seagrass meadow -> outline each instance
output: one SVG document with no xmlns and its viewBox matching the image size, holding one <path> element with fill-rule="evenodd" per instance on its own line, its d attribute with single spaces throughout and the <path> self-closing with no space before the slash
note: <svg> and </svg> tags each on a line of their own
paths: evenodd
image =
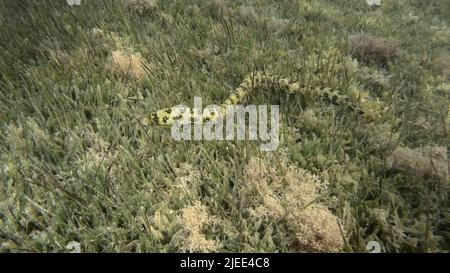
<svg viewBox="0 0 450 273">
<path fill-rule="evenodd" d="M 448 252 L 450 248 L 449 156 L 450 88 L 450 1 L 382 0 L 380 5 L 370 5 L 364 0 L 326 0 L 280 1 L 258 0 L 173 1 L 153 0 L 54 1 L 0 0 L 0 252 L 392 252 Z M 140 121 L 151 112 L 181 104 L 192 105 L 194 97 L 202 97 L 204 105 L 222 103 L 248 74 L 261 71 L 286 77 L 313 89 L 321 85 L 338 91 L 364 110 L 363 118 L 344 107 L 301 93 L 286 93 L 270 86 L 253 90 L 241 104 L 280 105 L 280 143 L 276 151 L 260 152 L 260 141 L 174 141 L 169 127 L 145 125 Z"/>
</svg>

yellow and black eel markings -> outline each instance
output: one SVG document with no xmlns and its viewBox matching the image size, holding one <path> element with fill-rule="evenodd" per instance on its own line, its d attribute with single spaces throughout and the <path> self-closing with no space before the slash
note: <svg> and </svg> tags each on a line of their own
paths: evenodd
<svg viewBox="0 0 450 273">
<path fill-rule="evenodd" d="M 220 116 L 225 116 L 230 108 L 227 106 L 235 105 L 243 101 L 246 96 L 253 90 L 260 88 L 267 88 L 284 91 L 288 93 L 301 93 L 307 91 L 308 88 L 297 81 L 292 80 L 288 78 L 277 75 L 273 75 L 263 72 L 252 72 L 245 77 L 241 83 L 223 103 L 216 109 L 205 109 L 200 113 L 197 108 L 188 110 L 178 107 L 165 108 L 151 113 L 145 117 L 142 122 L 145 125 L 173 125 L 179 120 L 194 122 L 199 121 L 207 122 L 215 119 Z M 358 115 L 363 115 L 364 111 L 354 103 L 351 98 L 327 87 L 316 87 L 309 90 L 314 96 L 336 105 L 347 107 Z"/>
</svg>

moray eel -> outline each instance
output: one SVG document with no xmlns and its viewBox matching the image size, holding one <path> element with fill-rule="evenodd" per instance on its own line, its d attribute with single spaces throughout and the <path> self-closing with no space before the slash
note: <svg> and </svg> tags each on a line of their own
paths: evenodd
<svg viewBox="0 0 450 273">
<path fill-rule="evenodd" d="M 158 110 L 147 115 L 141 122 L 145 125 L 174 125 L 177 121 L 190 122 L 195 122 L 200 121 L 206 122 L 211 121 L 220 116 L 225 116 L 232 105 L 236 105 L 244 100 L 245 97 L 254 90 L 261 88 L 266 88 L 277 91 L 282 91 L 293 94 L 298 93 L 306 93 L 307 91 L 316 97 L 332 104 L 346 107 L 358 115 L 363 115 L 364 111 L 353 102 L 351 98 L 327 87 L 320 87 L 308 88 L 297 81 L 277 75 L 273 75 L 263 72 L 251 72 L 244 78 L 240 84 L 224 102 L 218 107 L 214 109 L 205 109 L 201 112 L 197 109 L 184 109 L 177 106 Z"/>
</svg>

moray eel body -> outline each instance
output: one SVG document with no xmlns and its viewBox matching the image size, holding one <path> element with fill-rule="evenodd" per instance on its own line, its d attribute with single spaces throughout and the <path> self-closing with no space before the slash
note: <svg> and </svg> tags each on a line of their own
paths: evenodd
<svg viewBox="0 0 450 273">
<path fill-rule="evenodd" d="M 185 109 L 177 106 L 169 108 L 162 109 L 151 113 L 145 117 L 142 122 L 145 125 L 174 125 L 177 121 L 188 122 L 194 122 L 201 121 L 206 122 L 214 120 L 220 116 L 226 115 L 230 108 L 229 106 L 235 105 L 243 101 L 246 96 L 253 90 L 259 88 L 268 88 L 282 91 L 293 94 L 306 92 L 308 88 L 296 81 L 277 75 L 273 75 L 263 72 L 252 72 L 245 77 L 241 83 L 223 103 L 219 107 L 211 109 L 205 109 L 201 112 L 197 109 Z M 308 91 L 319 98 L 336 105 L 347 107 L 359 115 L 365 114 L 358 106 L 354 104 L 351 98 L 327 87 L 316 87 Z"/>
</svg>

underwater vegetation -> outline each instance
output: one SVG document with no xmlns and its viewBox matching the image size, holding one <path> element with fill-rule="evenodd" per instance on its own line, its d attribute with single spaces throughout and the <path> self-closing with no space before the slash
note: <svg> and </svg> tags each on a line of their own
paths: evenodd
<svg viewBox="0 0 450 273">
<path fill-rule="evenodd" d="M 450 2 L 445 0 L 426 1 L 382 0 L 380 6 L 369 6 L 365 0 L 233 1 L 229 0 L 199 1 L 127 0 L 80 1 L 79 5 L 69 5 L 67 1 L 0 1 L 0 232 L 0 252 L 366 252 L 371 242 L 378 242 L 383 252 L 448 252 L 450 248 L 449 156 L 450 86 Z M 258 141 L 174 141 L 167 127 L 143 126 L 139 120 L 153 111 L 181 103 L 191 105 L 194 97 L 201 96 L 205 104 L 221 103 L 254 70 L 287 77 L 312 88 L 323 86 L 337 90 L 363 109 L 368 118 L 362 119 L 344 107 L 306 96 L 275 91 L 270 86 L 251 93 L 245 102 L 260 105 L 280 105 L 281 123 L 279 148 L 272 152 L 260 152 Z"/>
</svg>

